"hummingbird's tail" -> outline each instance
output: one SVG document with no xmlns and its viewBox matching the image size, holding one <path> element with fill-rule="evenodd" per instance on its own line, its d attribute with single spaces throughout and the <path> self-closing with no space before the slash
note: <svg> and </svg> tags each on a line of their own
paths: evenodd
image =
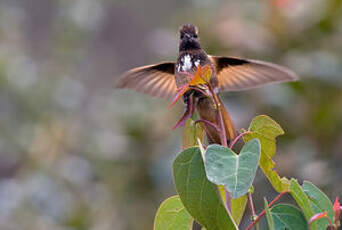
<svg viewBox="0 0 342 230">
<path fill-rule="evenodd" d="M 215 106 L 210 98 L 201 98 L 198 103 L 197 106 L 197 110 L 200 117 L 200 119 L 208 121 L 220 127 L 220 122 L 217 111 Z M 234 139 L 236 135 L 236 132 L 233 124 L 229 114 L 221 100 L 219 99 L 221 105 L 220 110 L 221 108 L 221 113 L 223 117 L 224 124 L 227 138 L 227 143 L 228 143 Z M 218 131 L 215 128 L 208 124 L 204 123 L 202 123 L 208 139 L 208 141 L 211 145 L 213 143 L 220 144 L 221 144 L 220 135 Z"/>
</svg>

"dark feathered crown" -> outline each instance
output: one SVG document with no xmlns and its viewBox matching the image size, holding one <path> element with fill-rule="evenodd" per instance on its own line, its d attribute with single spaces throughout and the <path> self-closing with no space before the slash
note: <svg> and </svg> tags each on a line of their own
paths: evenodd
<svg viewBox="0 0 342 230">
<path fill-rule="evenodd" d="M 180 34 L 197 34 L 198 32 L 197 26 L 196 28 L 193 24 L 186 24 L 182 26 L 181 25 L 179 32 L 180 30 Z"/>
</svg>

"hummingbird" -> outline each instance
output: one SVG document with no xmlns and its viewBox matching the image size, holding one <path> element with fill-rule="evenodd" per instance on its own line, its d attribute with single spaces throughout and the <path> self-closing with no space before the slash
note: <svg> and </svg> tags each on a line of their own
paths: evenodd
<svg viewBox="0 0 342 230">
<path fill-rule="evenodd" d="M 198 29 L 192 24 L 185 24 L 179 28 L 179 51 L 177 60 L 173 62 L 163 62 L 156 64 L 138 67 L 128 71 L 120 78 L 116 86 L 118 88 L 127 88 L 156 97 L 165 98 L 171 98 L 175 96 L 180 88 L 191 81 L 191 74 L 194 74 L 199 66 L 209 66 L 211 70 L 210 84 L 217 95 L 221 92 L 228 91 L 239 91 L 259 87 L 271 83 L 294 81 L 298 79 L 297 75 L 292 71 L 285 67 L 275 64 L 263 61 L 227 56 L 217 56 L 209 55 L 201 48 L 198 33 Z M 217 107 L 210 98 L 204 95 L 199 91 L 190 88 L 182 97 L 187 109 L 182 117 L 188 117 L 193 112 L 192 105 L 195 100 L 195 106 L 200 119 L 208 122 L 202 123 L 209 144 L 216 143 L 221 144 L 220 136 L 215 125 L 218 127 L 220 123 L 217 113 Z M 231 118 L 227 110 L 224 106 L 219 106 L 227 136 L 227 144 L 236 137 L 236 131 Z M 221 99 L 217 97 L 221 105 L 223 105 Z"/>
</svg>

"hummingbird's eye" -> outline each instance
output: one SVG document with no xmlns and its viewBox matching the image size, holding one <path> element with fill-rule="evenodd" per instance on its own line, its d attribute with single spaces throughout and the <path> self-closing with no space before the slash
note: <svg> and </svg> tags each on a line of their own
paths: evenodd
<svg viewBox="0 0 342 230">
<path fill-rule="evenodd" d="M 195 33 L 194 38 L 198 38 L 198 35 L 196 34 Z"/>
</svg>

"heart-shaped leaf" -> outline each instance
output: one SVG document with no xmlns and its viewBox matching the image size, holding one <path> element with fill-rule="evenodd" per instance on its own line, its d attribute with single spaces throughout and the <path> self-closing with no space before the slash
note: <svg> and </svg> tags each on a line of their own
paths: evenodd
<svg viewBox="0 0 342 230">
<path fill-rule="evenodd" d="M 254 118 L 251 123 L 249 129 L 248 128 L 249 133 L 243 137 L 244 141 L 247 142 L 254 138 L 259 138 L 261 145 L 261 149 L 260 166 L 262 170 L 272 185 L 275 190 L 280 193 L 284 191 L 288 190 L 289 185 L 289 181 L 286 177 L 281 178 L 274 169 L 275 164 L 272 159 L 276 152 L 276 137 L 285 133 L 280 126 L 273 120 L 269 116 L 261 115 Z"/>
<path fill-rule="evenodd" d="M 187 211 L 183 205 L 179 197 L 180 196 L 173 196 L 163 201 L 163 202 L 160 206 L 156 214 L 154 222 L 154 230 L 190 230 L 192 229 L 193 219 L 189 213 Z"/>
<path fill-rule="evenodd" d="M 306 221 L 302 213 L 302 212 L 295 207 L 291 205 L 284 204 L 280 204 L 271 208 L 270 211 L 274 224 L 274 229 L 277 230 L 307 230 L 308 226 Z"/>
<path fill-rule="evenodd" d="M 206 178 L 203 161 L 199 147 L 193 147 L 185 150 L 178 155 L 173 164 L 174 179 L 177 191 L 183 204 L 192 217 L 208 230 L 233 230 L 238 229 L 231 216 L 224 206 L 220 197 L 217 187 Z"/>
<path fill-rule="evenodd" d="M 260 154 L 260 143 L 258 139 L 253 139 L 244 145 L 239 155 L 235 154 L 231 149 L 218 145 L 211 145 L 207 148 L 205 156 L 205 167 L 207 176 L 210 181 L 218 185 L 224 185 L 226 189 L 230 192 L 233 198 L 237 198 L 247 193 L 254 179 L 259 162 Z"/>
</svg>

